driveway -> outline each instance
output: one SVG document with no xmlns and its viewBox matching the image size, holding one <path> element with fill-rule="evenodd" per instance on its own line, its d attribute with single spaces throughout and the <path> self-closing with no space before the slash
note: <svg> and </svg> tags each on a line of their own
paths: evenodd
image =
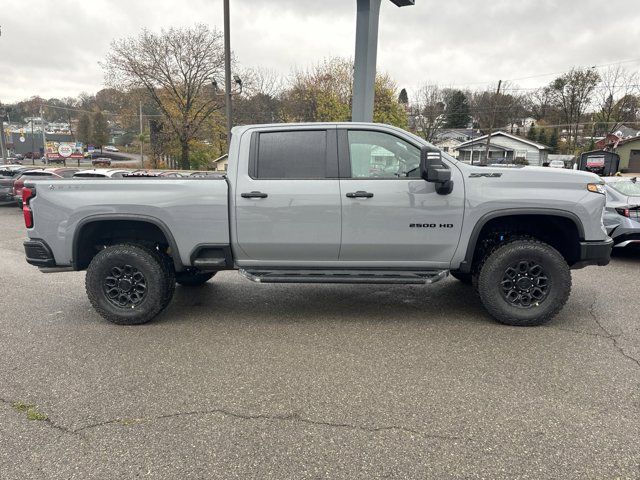
<svg viewBox="0 0 640 480">
<path fill-rule="evenodd" d="M 84 273 L 44 274 L 24 262 L 21 243 L 25 234 L 18 208 L 0 207 L 0 477 L 8 479 L 49 478 L 403 478 L 640 478 L 640 296 L 638 292 L 640 253 L 617 256 L 607 268 L 591 267 L 573 272 L 573 293 L 563 312 L 547 326 L 526 329 L 498 325 L 488 317 L 472 289 L 451 278 L 429 287 L 402 286 L 254 285 L 232 272 L 220 274 L 202 288 L 177 287 L 172 305 L 153 323 L 135 328 L 108 324 L 92 310 L 84 292 Z"/>
</svg>

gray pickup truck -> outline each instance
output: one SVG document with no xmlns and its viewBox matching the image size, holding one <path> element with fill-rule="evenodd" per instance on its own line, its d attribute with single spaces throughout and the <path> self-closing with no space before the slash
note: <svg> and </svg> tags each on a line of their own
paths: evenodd
<svg viewBox="0 0 640 480">
<path fill-rule="evenodd" d="M 455 160 L 411 133 L 387 125 L 351 123 L 248 125 L 234 128 L 226 176 L 205 178 L 149 178 L 139 179 L 28 181 L 23 195 L 25 221 L 29 238 L 25 243 L 27 261 L 47 272 L 86 270 L 86 289 L 91 303 L 104 318 L 118 324 L 142 324 L 154 318 L 170 303 L 176 283 L 187 286 L 201 285 L 222 270 L 238 270 L 245 277 L 258 283 L 333 283 L 428 284 L 451 275 L 474 286 L 488 312 L 501 323 L 526 326 L 541 324 L 556 315 L 568 299 L 571 287 L 570 268 L 608 264 L 612 243 L 603 226 L 604 188 L 598 176 L 585 172 L 532 167 L 508 168 L 472 166 Z"/>
</svg>

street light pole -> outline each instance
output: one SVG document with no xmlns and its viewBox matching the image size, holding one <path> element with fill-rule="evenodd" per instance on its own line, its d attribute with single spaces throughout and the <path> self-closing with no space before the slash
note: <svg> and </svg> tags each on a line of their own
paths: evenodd
<svg viewBox="0 0 640 480">
<path fill-rule="evenodd" d="M 357 0 L 356 37 L 356 43 L 354 65 L 354 76 L 352 110 L 352 122 L 373 122 L 375 87 L 379 18 L 381 0 Z M 415 0 L 391 0 L 396 6 L 401 7 L 414 5 Z"/>
<path fill-rule="evenodd" d="M 226 106 L 227 128 L 227 148 L 230 148 L 232 123 L 232 115 L 231 70 L 230 32 L 230 23 L 229 0 L 224 0 L 224 38 L 225 60 L 225 94 Z"/>
<path fill-rule="evenodd" d="M 142 103 L 140 100 L 139 105 L 139 109 L 140 131 L 140 153 L 141 167 L 143 170 L 144 166 L 143 145 L 144 141 L 143 126 L 142 107 Z"/>
</svg>

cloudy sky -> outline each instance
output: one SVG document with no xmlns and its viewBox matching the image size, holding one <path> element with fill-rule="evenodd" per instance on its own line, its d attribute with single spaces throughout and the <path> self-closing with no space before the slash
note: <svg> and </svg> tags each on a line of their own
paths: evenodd
<svg viewBox="0 0 640 480">
<path fill-rule="evenodd" d="M 378 67 L 392 76 L 400 86 L 412 89 L 427 81 L 450 85 L 481 87 L 499 79 L 521 79 L 516 82 L 525 88 L 549 82 L 553 76 L 524 77 L 565 71 L 573 66 L 599 65 L 634 59 L 624 65 L 631 69 L 640 69 L 640 10 L 637 0 L 417 0 L 414 7 L 397 8 L 389 0 L 383 0 L 380 29 Z M 99 65 L 114 38 L 138 34 L 142 27 L 154 30 L 174 26 L 187 26 L 201 21 L 222 29 L 222 0 L 0 0 L 0 102 L 6 103 L 35 95 L 46 97 L 76 96 L 83 91 L 93 93 L 103 87 L 103 73 Z M 353 57 L 355 35 L 355 0 L 231 0 L 232 47 L 242 67 L 262 67 L 285 75 L 295 68 L 303 68 L 333 56 Z"/>
</svg>

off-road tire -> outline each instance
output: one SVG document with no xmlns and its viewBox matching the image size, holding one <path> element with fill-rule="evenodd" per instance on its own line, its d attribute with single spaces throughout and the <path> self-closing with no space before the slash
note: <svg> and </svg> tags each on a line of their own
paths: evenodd
<svg viewBox="0 0 640 480">
<path fill-rule="evenodd" d="M 147 323 L 155 317 L 164 309 L 171 299 L 175 285 L 173 269 L 158 251 L 139 245 L 125 243 L 106 247 L 99 252 L 92 260 L 87 270 L 85 281 L 86 290 L 91 303 L 98 313 L 110 322 L 121 325 L 137 325 Z M 124 266 L 129 267 L 141 274 L 144 281 L 144 294 L 137 304 L 117 305 L 115 300 L 107 294 L 107 282 L 112 281 L 114 270 L 122 270 Z"/>
<path fill-rule="evenodd" d="M 214 276 L 218 272 L 193 272 L 185 271 L 176 273 L 175 277 L 175 281 L 179 284 L 183 286 L 199 286 L 204 284 Z"/>
<path fill-rule="evenodd" d="M 500 323 L 515 326 L 537 326 L 549 321 L 562 309 L 569 297 L 571 290 L 571 273 L 565 260 L 557 250 L 547 244 L 532 238 L 516 238 L 497 246 L 485 256 L 479 268 L 478 283 L 478 293 L 485 308 Z M 545 295 L 541 300 L 537 300 L 528 293 L 518 294 L 529 291 L 514 287 L 519 279 L 520 275 L 514 275 L 513 265 L 522 266 L 524 276 L 535 280 L 524 281 L 525 288 L 531 283 L 546 283 L 546 288 L 538 289 L 536 295 Z M 520 271 L 516 266 L 516 274 Z M 529 303 L 528 306 L 521 303 Z"/>
<path fill-rule="evenodd" d="M 458 271 L 449 271 L 450 275 L 454 278 L 465 284 L 470 285 L 472 284 L 472 274 L 470 273 L 465 273 Z"/>
</svg>

